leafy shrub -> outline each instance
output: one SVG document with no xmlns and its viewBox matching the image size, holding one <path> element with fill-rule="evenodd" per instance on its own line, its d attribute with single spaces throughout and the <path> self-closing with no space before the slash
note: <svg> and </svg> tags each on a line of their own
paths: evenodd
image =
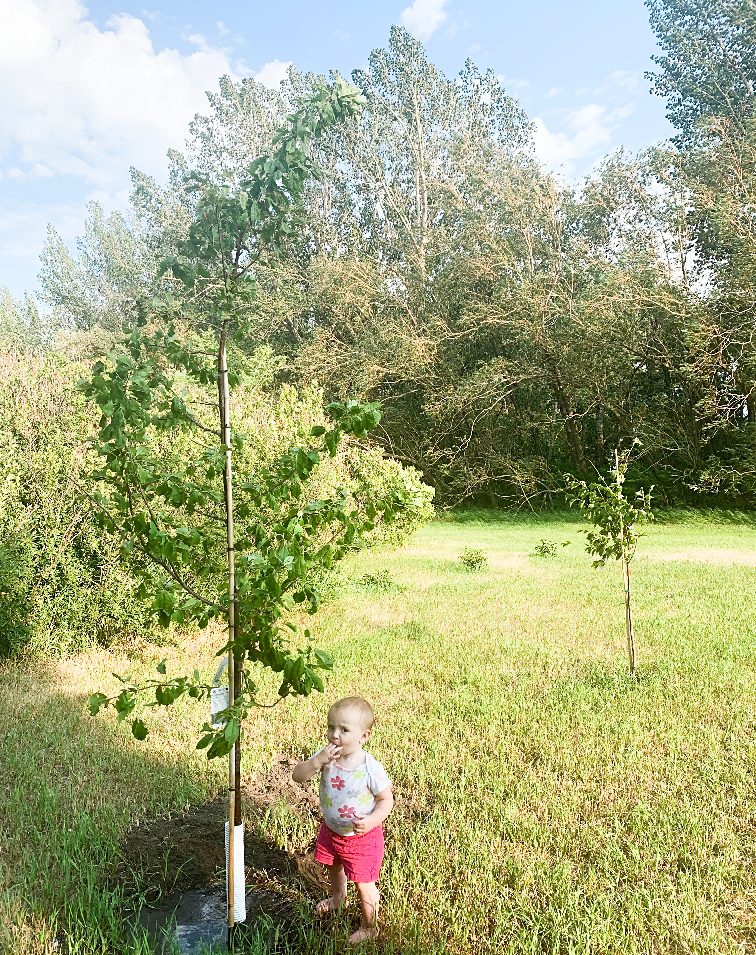
<svg viewBox="0 0 756 955">
<path fill-rule="evenodd" d="M 9 655 L 29 640 L 30 634 L 27 609 L 27 582 L 33 578 L 32 544 L 29 538 L 23 511 L 19 510 L 19 495 L 13 475 L 7 475 L 0 486 L 0 657 Z"/>
<path fill-rule="evenodd" d="M 94 523 L 88 497 L 91 486 L 87 477 L 91 457 L 85 443 L 90 427 L 89 411 L 72 386 L 83 367 L 59 357 L 5 354 L 0 354 L 0 452 L 5 462 L 5 474 L 0 485 L 0 656 L 9 656 L 23 649 L 48 652 L 79 649 L 97 642 L 108 642 L 117 634 L 140 631 L 146 626 L 134 595 L 135 583 L 119 560 L 118 548 Z"/>
<path fill-rule="evenodd" d="M 31 653 L 79 650 L 98 642 L 110 643 L 136 633 L 152 636 L 155 630 L 142 600 L 138 600 L 134 556 L 121 553 L 120 542 L 98 525 L 90 502 L 97 489 L 90 476 L 96 464 L 87 442 L 97 423 L 96 413 L 74 386 L 89 371 L 86 364 L 57 355 L 42 356 L 0 350 L 0 449 L 5 465 L 0 481 L 0 658 L 27 648 Z M 305 441 L 312 427 L 324 421 L 322 392 L 314 386 L 298 392 L 289 385 L 278 388 L 273 384 L 281 361 L 266 347 L 247 357 L 237 429 L 253 437 L 235 459 L 235 470 L 251 477 L 294 443 Z M 333 458 L 324 459 L 311 478 L 318 492 L 343 491 L 354 500 L 365 501 L 396 493 L 410 503 L 393 524 L 383 526 L 378 520 L 368 543 L 399 540 L 432 514 L 432 489 L 423 484 L 418 473 L 384 457 L 379 449 L 354 442 Z M 187 454 L 187 435 L 166 434 L 162 451 L 166 473 L 178 467 Z M 191 381 L 177 383 L 188 392 Z"/>
<path fill-rule="evenodd" d="M 362 586 L 368 589 L 380 592 L 405 591 L 405 587 L 393 579 L 390 573 L 387 569 L 382 569 L 372 573 L 366 573 L 359 579 Z"/>
<path fill-rule="evenodd" d="M 546 539 L 541 539 L 538 544 L 534 546 L 534 554 L 537 556 L 551 558 L 556 557 L 559 546 L 564 547 L 569 546 L 569 541 L 563 541 L 560 543 Z"/>
<path fill-rule="evenodd" d="M 235 459 L 235 472 L 253 477 L 256 470 L 265 467 L 292 445 L 308 443 L 311 428 L 326 424 L 323 390 L 313 385 L 298 390 L 287 384 L 277 389 L 274 383 L 281 361 L 268 346 L 262 346 L 246 359 L 244 382 L 236 388 L 234 402 L 242 411 L 233 425 L 247 437 L 243 449 Z M 353 505 L 363 508 L 370 502 L 393 497 L 401 498 L 408 504 L 395 515 L 389 525 L 377 518 L 375 528 L 366 535 L 366 544 L 400 543 L 414 530 L 432 517 L 434 489 L 423 483 L 420 472 L 385 456 L 380 448 L 349 439 L 334 458 L 325 458 L 316 468 L 307 486 L 315 496 L 325 497 L 344 491 Z"/>
<path fill-rule="evenodd" d="M 459 556 L 459 560 L 465 569 L 472 571 L 476 571 L 484 569 L 488 563 L 487 557 L 482 550 L 475 548 L 465 548 Z"/>
</svg>

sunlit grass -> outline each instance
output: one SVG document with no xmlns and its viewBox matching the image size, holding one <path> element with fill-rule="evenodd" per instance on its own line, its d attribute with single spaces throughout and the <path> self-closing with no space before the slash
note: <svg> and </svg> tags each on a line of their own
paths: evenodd
<svg viewBox="0 0 756 955">
<path fill-rule="evenodd" d="M 412 953 L 461 952 L 736 953 L 754 944 L 754 690 L 756 678 L 756 524 L 690 517 L 649 527 L 633 566 L 640 680 L 626 676 L 622 582 L 617 566 L 593 571 L 579 523 L 572 519 L 518 518 L 477 521 L 471 516 L 426 527 L 402 549 L 360 553 L 348 563 L 316 623 L 317 642 L 338 658 L 325 695 L 259 712 L 246 736 L 245 771 L 263 778 L 274 759 L 310 753 L 322 740 L 324 715 L 330 700 L 357 692 L 373 701 L 378 717 L 371 748 L 394 779 L 398 804 L 388 822 L 380 951 Z M 120 835 L 140 815 L 171 812 L 221 787 L 224 768 L 190 752 L 205 711 L 195 706 L 148 712 L 152 733 L 140 746 L 108 717 L 90 720 L 83 708 L 87 693 L 107 687 L 110 671 L 135 672 L 168 655 L 169 667 L 214 666 L 210 649 L 199 642 L 187 649 L 148 648 L 130 658 L 102 652 L 63 662 L 40 675 L 7 671 L 1 679 L 0 724 L 10 733 L 0 756 L 9 788 L 0 792 L 0 949 L 13 955 L 53 952 L 56 937 L 85 952 L 141 952 L 140 944 L 128 942 L 122 924 L 123 898 L 101 889 Z M 277 803 L 255 824 L 268 839 L 287 851 L 307 845 L 313 832 L 293 808 Z M 341 927 L 319 936 L 304 919 L 301 951 L 342 951 Z M 464 547 L 479 548 L 488 556 L 488 568 L 470 572 L 457 560 Z M 560 543 L 555 558 L 533 556 L 542 538 Z"/>
</svg>

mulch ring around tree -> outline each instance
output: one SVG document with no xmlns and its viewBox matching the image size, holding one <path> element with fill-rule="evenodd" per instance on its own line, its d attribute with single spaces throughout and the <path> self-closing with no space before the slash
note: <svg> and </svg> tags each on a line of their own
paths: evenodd
<svg viewBox="0 0 756 955">
<path fill-rule="evenodd" d="M 135 921 L 156 941 L 174 937 L 172 923 L 188 925 L 187 934 L 208 939 L 214 933 L 223 932 L 226 923 L 224 826 L 227 819 L 228 803 L 224 796 L 205 804 L 192 807 L 181 815 L 144 821 L 136 825 L 124 838 L 115 877 L 128 891 L 145 901 Z M 309 825 L 315 837 L 318 815 L 318 796 L 309 788 L 299 786 L 290 779 L 295 759 L 277 759 L 269 772 L 242 787 L 242 801 L 245 829 L 245 852 L 247 921 L 240 933 L 250 929 L 259 934 L 262 924 L 284 949 L 298 938 L 302 906 L 308 906 L 328 892 L 328 881 L 323 868 L 313 861 L 311 850 L 288 854 L 259 835 L 258 824 L 267 810 L 284 803 Z M 193 951 L 182 943 L 181 951 Z"/>
</svg>

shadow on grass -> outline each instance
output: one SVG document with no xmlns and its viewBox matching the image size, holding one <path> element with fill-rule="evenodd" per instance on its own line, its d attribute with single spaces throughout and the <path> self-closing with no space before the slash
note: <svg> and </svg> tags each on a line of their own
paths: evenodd
<svg viewBox="0 0 756 955">
<path fill-rule="evenodd" d="M 177 951 L 176 944 L 157 944 L 158 929 L 168 924 L 181 893 L 196 892 L 225 897 L 224 798 L 205 801 L 201 785 L 180 761 L 156 757 L 133 743 L 109 719 L 91 719 L 86 710 L 86 694 L 66 694 L 56 682 L 53 669 L 20 673 L 7 666 L 0 669 L 0 725 L 5 727 L 0 767 L 9 784 L 0 795 L 0 828 L 3 856 L 0 862 L 0 950 L 5 955 L 141 955 L 158 950 Z M 265 778 L 244 792 L 249 924 L 238 933 L 234 950 L 243 953 L 328 953 L 343 950 L 349 923 L 324 933 L 314 932 L 309 912 L 324 890 L 323 875 L 308 853 L 285 852 L 265 835 L 265 814 L 283 801 L 315 832 L 316 795 L 290 782 L 291 762 L 281 759 Z"/>
<path fill-rule="evenodd" d="M 673 525 L 698 524 L 756 526 L 756 512 L 752 509 L 743 509 L 718 507 L 661 507 L 653 509 L 657 523 Z"/>
<path fill-rule="evenodd" d="M 664 660 L 640 663 L 637 667 L 635 677 L 630 674 L 628 666 L 618 661 L 614 662 L 604 661 L 583 662 L 572 671 L 565 679 L 554 684 L 551 691 L 551 696 L 566 703 L 587 695 L 602 703 L 615 699 L 645 692 L 650 689 L 665 685 L 679 676 L 679 670 L 669 661 Z"/>
<path fill-rule="evenodd" d="M 529 525 L 541 526 L 551 521 L 576 524 L 585 523 L 585 518 L 578 510 L 566 507 L 559 507 L 531 510 L 527 509 L 482 507 L 478 506 L 462 506 L 450 510 L 437 512 L 433 520 L 443 523 L 483 525 L 505 525 L 510 524 L 514 526 Z"/>
<path fill-rule="evenodd" d="M 530 525 L 541 526 L 552 522 L 584 525 L 588 523 L 585 513 L 576 508 L 558 506 L 533 511 L 511 509 L 468 506 L 444 511 L 438 511 L 434 519 L 438 522 L 467 525 Z M 655 506 L 653 508 L 656 521 L 664 525 L 698 524 L 756 526 L 756 510 L 749 508 L 737 508 L 700 506 Z"/>
</svg>

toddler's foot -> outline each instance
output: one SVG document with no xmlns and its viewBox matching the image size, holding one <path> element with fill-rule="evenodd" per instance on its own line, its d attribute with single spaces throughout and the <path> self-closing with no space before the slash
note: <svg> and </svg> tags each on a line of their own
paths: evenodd
<svg viewBox="0 0 756 955">
<path fill-rule="evenodd" d="M 374 926 L 369 928 L 361 927 L 349 937 L 349 943 L 353 945 L 359 944 L 363 942 L 376 939 L 378 935 L 378 928 Z"/>
<path fill-rule="evenodd" d="M 314 912 L 316 916 L 321 917 L 333 912 L 337 911 L 346 904 L 346 895 L 342 896 L 333 896 L 322 900 L 316 904 Z"/>
</svg>

